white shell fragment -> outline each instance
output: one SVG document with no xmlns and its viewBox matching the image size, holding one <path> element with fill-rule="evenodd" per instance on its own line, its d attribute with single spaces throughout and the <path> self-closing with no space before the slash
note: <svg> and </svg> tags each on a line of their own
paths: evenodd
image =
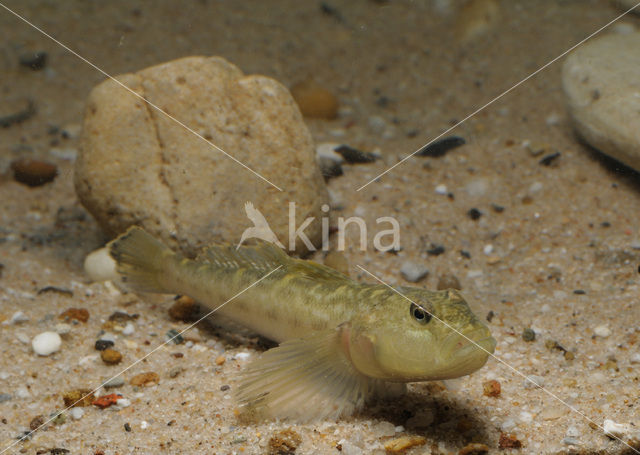
<svg viewBox="0 0 640 455">
<path fill-rule="evenodd" d="M 61 339 L 58 333 L 52 332 L 44 332 L 35 336 L 32 341 L 32 347 L 35 353 L 42 356 L 47 356 L 59 350 L 61 346 Z"/>
<path fill-rule="evenodd" d="M 116 264 L 109 254 L 107 248 L 101 248 L 94 251 L 87 256 L 84 262 L 84 266 L 85 272 L 92 281 L 95 282 L 114 280 L 118 280 L 118 275 L 116 271 Z"/>
</svg>

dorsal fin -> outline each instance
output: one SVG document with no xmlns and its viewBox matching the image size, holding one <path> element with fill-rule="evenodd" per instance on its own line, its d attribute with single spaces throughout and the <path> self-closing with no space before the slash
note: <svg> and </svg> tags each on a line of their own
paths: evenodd
<svg viewBox="0 0 640 455">
<path fill-rule="evenodd" d="M 197 258 L 198 261 L 204 261 L 229 270 L 250 268 L 260 271 L 268 272 L 279 266 L 283 266 L 283 272 L 295 275 L 300 278 L 306 278 L 316 282 L 321 281 L 328 281 L 332 283 L 338 281 L 351 281 L 348 277 L 331 268 L 315 262 L 289 257 L 281 248 L 269 242 L 257 241 L 255 245 L 243 245 L 238 248 L 232 245 L 214 245 L 204 248 Z"/>
</svg>

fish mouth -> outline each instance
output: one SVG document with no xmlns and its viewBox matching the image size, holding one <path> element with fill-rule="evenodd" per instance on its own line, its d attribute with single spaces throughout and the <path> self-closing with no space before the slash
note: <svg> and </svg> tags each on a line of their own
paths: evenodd
<svg viewBox="0 0 640 455">
<path fill-rule="evenodd" d="M 484 354 L 488 357 L 494 353 L 497 342 L 492 336 L 488 336 L 479 340 L 475 340 L 471 337 L 469 337 L 470 341 L 465 339 L 462 346 L 455 349 L 452 353 L 453 357 L 457 359 L 463 359 L 472 355 L 477 356 Z"/>
</svg>

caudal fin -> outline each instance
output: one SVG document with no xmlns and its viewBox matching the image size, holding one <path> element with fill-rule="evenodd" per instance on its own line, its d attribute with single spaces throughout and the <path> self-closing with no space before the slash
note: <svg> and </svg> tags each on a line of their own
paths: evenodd
<svg viewBox="0 0 640 455">
<path fill-rule="evenodd" d="M 161 293 L 169 292 L 165 285 L 164 270 L 175 253 L 141 228 L 134 226 L 107 245 L 109 253 L 117 264 L 116 269 L 123 281 L 135 291 Z"/>
</svg>

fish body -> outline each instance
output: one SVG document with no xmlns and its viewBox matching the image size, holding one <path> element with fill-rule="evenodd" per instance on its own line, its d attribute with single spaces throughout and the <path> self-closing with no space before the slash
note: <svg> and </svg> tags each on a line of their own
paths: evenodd
<svg viewBox="0 0 640 455">
<path fill-rule="evenodd" d="M 275 245 L 263 242 L 255 246 L 214 245 L 207 248 L 195 259 L 187 259 L 172 251 L 140 228 L 134 227 L 109 244 L 109 251 L 123 280 L 136 291 L 186 294 L 216 312 L 281 344 L 265 353 L 245 369 L 237 388 L 237 397 L 245 410 L 261 416 L 290 417 L 300 420 L 338 417 L 360 408 L 367 399 L 388 389 L 390 384 L 453 378 L 469 374 L 481 367 L 495 348 L 495 342 L 486 326 L 474 315 L 461 295 L 455 290 L 433 292 L 424 289 L 408 287 L 391 288 L 385 285 L 359 283 L 332 269 L 314 262 L 291 258 Z"/>
</svg>

